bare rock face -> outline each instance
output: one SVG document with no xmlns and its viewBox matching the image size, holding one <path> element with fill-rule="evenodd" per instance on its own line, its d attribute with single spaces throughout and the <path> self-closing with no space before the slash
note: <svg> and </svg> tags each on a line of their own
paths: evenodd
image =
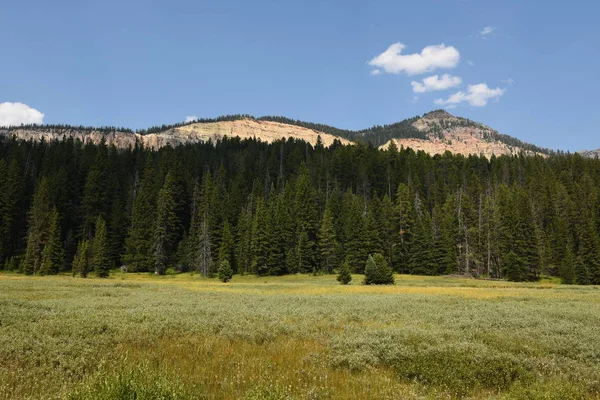
<svg viewBox="0 0 600 400">
<path fill-rule="evenodd" d="M 84 143 L 92 142 L 97 144 L 104 140 L 109 145 L 113 144 L 117 147 L 122 148 L 126 148 L 130 146 L 134 146 L 140 135 L 130 132 L 114 131 L 107 133 L 99 131 L 73 128 L 62 129 L 56 128 L 16 128 L 4 129 L 0 128 L 0 135 L 7 137 L 15 136 L 18 139 L 27 141 L 32 140 L 43 140 L 47 141 L 60 140 L 71 137 L 74 139 L 78 139 Z"/>
<path fill-rule="evenodd" d="M 336 139 L 345 144 L 351 144 L 348 140 L 325 133 L 293 125 L 267 121 L 260 121 L 252 119 L 243 119 L 241 120 L 216 122 L 208 123 L 195 123 L 173 128 L 157 133 L 142 135 L 131 132 L 115 131 L 105 132 L 72 128 L 63 129 L 53 128 L 20 128 L 0 129 L 0 135 L 8 137 L 14 136 L 22 140 L 42 140 L 49 141 L 72 137 L 80 140 L 84 143 L 91 142 L 97 144 L 104 140 L 107 145 L 114 145 L 119 148 L 133 147 L 137 142 L 147 148 L 157 149 L 169 145 L 174 147 L 180 144 L 204 142 L 215 142 L 226 137 L 255 138 L 269 143 L 284 138 L 290 138 L 300 139 L 315 145 L 319 137 L 324 146 L 330 146 Z"/>
<path fill-rule="evenodd" d="M 530 155 L 538 154 L 543 156 L 547 155 L 507 144 L 499 140 L 500 134 L 488 126 L 462 118 L 454 116 L 443 110 L 437 110 L 424 115 L 413 123 L 413 127 L 427 135 L 428 140 L 409 138 L 393 139 L 380 148 L 387 148 L 393 140 L 397 147 L 411 148 L 416 151 L 421 150 L 431 155 L 444 153 L 448 151 L 456 154 L 484 156 L 489 158 L 493 155 L 513 155 L 523 152 Z"/>
<path fill-rule="evenodd" d="M 577 152 L 582 156 L 588 158 L 600 158 L 600 149 L 595 149 L 597 150 L 584 150 Z"/>
</svg>

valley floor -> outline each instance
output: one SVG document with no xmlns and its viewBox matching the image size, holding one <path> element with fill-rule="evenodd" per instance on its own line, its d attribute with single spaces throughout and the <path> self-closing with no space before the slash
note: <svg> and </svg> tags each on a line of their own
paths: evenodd
<svg viewBox="0 0 600 400">
<path fill-rule="evenodd" d="M 568 399 L 600 398 L 600 291 L 597 287 L 567 286 L 549 282 L 526 284 L 445 277 L 396 276 L 395 286 L 361 286 L 362 276 L 355 276 L 351 286 L 340 286 L 333 276 L 296 276 L 274 277 L 236 276 L 227 284 L 187 274 L 162 276 L 115 273 L 105 280 L 72 278 L 68 276 L 40 277 L 0 274 L 0 399 L 353 399 L 489 398 Z"/>
</svg>

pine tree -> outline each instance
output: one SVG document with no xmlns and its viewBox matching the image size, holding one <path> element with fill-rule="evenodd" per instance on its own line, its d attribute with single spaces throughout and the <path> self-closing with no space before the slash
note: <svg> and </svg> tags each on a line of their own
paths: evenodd
<svg viewBox="0 0 600 400">
<path fill-rule="evenodd" d="M 358 273 L 363 273 L 365 266 L 365 260 L 368 256 L 368 252 L 366 238 L 367 237 L 364 204 L 363 200 L 353 194 L 349 190 L 344 194 L 342 206 L 343 233 L 345 252 L 345 259 L 349 264 L 353 272 Z"/>
<path fill-rule="evenodd" d="M 58 274 L 63 266 L 64 260 L 64 255 L 63 244 L 61 238 L 59 215 L 55 206 L 51 215 L 50 227 L 47 242 L 42 253 L 41 263 L 39 271 L 40 275 L 47 275 Z"/>
<path fill-rule="evenodd" d="M 204 276 L 211 276 L 213 272 L 212 244 L 209 223 L 206 212 L 200 224 L 198 235 L 197 248 L 194 249 L 196 270 Z"/>
<path fill-rule="evenodd" d="M 218 258 L 219 266 L 222 261 L 228 261 L 233 271 L 233 267 L 235 264 L 235 257 L 234 253 L 235 241 L 233 234 L 232 235 L 230 224 L 225 221 L 221 237 L 221 241 L 219 249 Z"/>
<path fill-rule="evenodd" d="M 77 251 L 73 261 L 72 271 L 74 277 L 77 273 L 83 278 L 87 278 L 89 272 L 90 266 L 90 244 L 88 240 L 83 240 L 78 243 L 77 247 Z"/>
<path fill-rule="evenodd" d="M 582 256 L 580 254 L 576 260 L 574 270 L 575 279 L 575 283 L 579 285 L 589 285 L 591 282 L 589 276 L 589 272 L 587 267 Z"/>
<path fill-rule="evenodd" d="M 325 269 L 328 273 L 332 272 L 334 266 L 337 262 L 337 249 L 338 245 L 335 230 L 333 216 L 329 207 L 326 207 L 325 211 L 323 214 L 322 220 L 318 236 L 319 244 L 319 248 L 321 255 L 321 259 L 323 260 Z"/>
<path fill-rule="evenodd" d="M 175 202 L 173 198 L 172 176 L 168 174 L 163 187 L 160 191 L 158 197 L 156 220 L 154 231 L 153 248 L 154 268 L 155 274 L 160 275 L 165 274 L 168 263 L 174 251 L 176 236 L 178 228 L 177 216 L 175 212 Z"/>
<path fill-rule="evenodd" d="M 396 226 L 398 230 L 397 235 L 397 242 L 395 247 L 394 262 L 394 269 L 403 273 L 408 273 L 410 270 L 410 245 L 412 241 L 412 231 L 414 223 L 414 214 L 413 195 L 410 187 L 402 183 L 398 187 L 396 195 L 396 203 L 395 214 Z"/>
<path fill-rule="evenodd" d="M 416 195 L 416 199 L 414 211 L 415 215 L 412 229 L 410 247 L 411 251 L 408 257 L 410 274 L 433 275 L 438 272 L 438 268 L 433 237 L 432 226 L 431 220 L 428 212 L 422 208 L 418 195 Z"/>
<path fill-rule="evenodd" d="M 126 249 L 123 259 L 128 271 L 133 272 L 149 272 L 153 267 L 153 253 L 152 248 L 153 242 L 155 215 L 155 202 L 154 171 L 152 167 L 151 159 L 149 158 L 146 163 L 146 167 L 140 184 L 135 195 L 131 224 L 125 244 Z"/>
<path fill-rule="evenodd" d="M 527 264 L 525 260 L 521 257 L 511 250 L 504 258 L 503 263 L 504 269 L 504 273 L 508 280 L 517 282 L 526 280 L 527 274 Z"/>
<path fill-rule="evenodd" d="M 371 255 L 369 255 L 366 264 L 364 274 L 364 279 L 363 284 L 368 285 L 376 284 L 379 280 L 379 271 L 377 265 L 375 261 Z"/>
<path fill-rule="evenodd" d="M 253 219 L 250 211 L 242 210 L 238 219 L 238 223 L 236 231 L 235 259 L 238 273 L 243 274 L 250 272 L 252 261 L 251 242 L 252 244 L 252 227 Z"/>
<path fill-rule="evenodd" d="M 379 284 L 394 284 L 395 282 L 394 274 L 393 270 L 383 255 L 379 253 L 373 255 L 374 260 L 377 265 L 379 272 Z"/>
<path fill-rule="evenodd" d="M 223 260 L 219 262 L 218 271 L 218 276 L 219 280 L 225 283 L 230 281 L 233 275 L 233 271 L 228 260 L 227 259 L 223 259 Z"/>
<path fill-rule="evenodd" d="M 251 271 L 260 276 L 267 275 L 269 271 L 268 263 L 270 248 L 267 214 L 267 210 L 263 200 L 259 198 L 256 205 L 256 209 L 252 226 L 251 255 L 252 259 L 251 266 Z"/>
<path fill-rule="evenodd" d="M 43 248 L 47 242 L 51 223 L 51 208 L 50 190 L 48 180 L 44 177 L 41 181 L 36 191 L 30 211 L 29 210 L 27 245 L 25 256 L 22 261 L 21 268 L 22 272 L 29 275 L 38 273 L 41 265 Z"/>
<path fill-rule="evenodd" d="M 570 244 L 567 244 L 564 258 L 561 263 L 559 271 L 562 283 L 565 284 L 573 284 L 575 279 L 574 275 L 575 273 L 574 269 L 576 261 Z"/>
<path fill-rule="evenodd" d="M 382 254 L 377 253 L 372 256 L 370 254 L 366 262 L 364 284 L 369 285 L 381 285 L 394 284 L 395 279 L 394 278 L 393 271 Z"/>
<path fill-rule="evenodd" d="M 305 231 L 301 231 L 298 236 L 298 251 L 299 273 L 308 273 L 312 272 L 316 273 L 316 269 L 315 254 L 314 250 L 315 246 L 313 242 L 309 239 L 309 234 Z"/>
<path fill-rule="evenodd" d="M 339 270 L 339 272 L 337 276 L 337 281 L 341 283 L 342 285 L 346 285 L 350 283 L 352 279 L 351 270 L 349 265 L 347 262 L 343 262 Z"/>
<path fill-rule="evenodd" d="M 91 264 L 97 276 L 103 278 L 108 277 L 111 265 L 110 262 L 110 258 L 108 252 L 107 231 L 105 222 L 101 215 L 96 219 L 95 229 L 95 233 L 92 244 Z"/>
</svg>

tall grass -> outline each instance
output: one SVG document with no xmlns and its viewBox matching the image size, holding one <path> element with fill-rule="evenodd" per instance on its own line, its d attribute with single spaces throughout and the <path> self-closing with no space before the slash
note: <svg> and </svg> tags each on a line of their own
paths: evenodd
<svg viewBox="0 0 600 400">
<path fill-rule="evenodd" d="M 397 285 L 388 287 L 340 286 L 333 277 L 292 276 L 279 278 L 235 277 L 228 285 L 186 274 L 162 277 L 116 274 L 110 280 L 81 279 L 66 277 L 26 278 L 0 274 L 0 399 L 193 399 L 197 398 L 218 399 L 493 398 L 599 398 L 600 388 L 600 290 L 593 287 L 570 287 L 552 284 L 518 284 L 446 278 L 397 276 Z"/>
</svg>

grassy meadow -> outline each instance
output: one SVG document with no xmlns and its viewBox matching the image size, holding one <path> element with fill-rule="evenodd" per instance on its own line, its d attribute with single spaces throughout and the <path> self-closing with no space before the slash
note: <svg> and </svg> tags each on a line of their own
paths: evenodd
<svg viewBox="0 0 600 400">
<path fill-rule="evenodd" d="M 600 398 L 600 291 L 598 287 L 566 286 L 550 281 L 526 284 L 445 277 L 396 276 L 395 286 L 363 286 L 358 275 L 349 286 L 339 285 L 334 276 L 297 276 L 274 277 L 236 276 L 227 284 L 189 274 L 159 276 L 115 273 L 108 279 L 84 279 L 67 276 L 39 277 L 0 274 L 0 399 L 383 399 L 463 398 L 484 399 L 573 399 Z"/>
</svg>

